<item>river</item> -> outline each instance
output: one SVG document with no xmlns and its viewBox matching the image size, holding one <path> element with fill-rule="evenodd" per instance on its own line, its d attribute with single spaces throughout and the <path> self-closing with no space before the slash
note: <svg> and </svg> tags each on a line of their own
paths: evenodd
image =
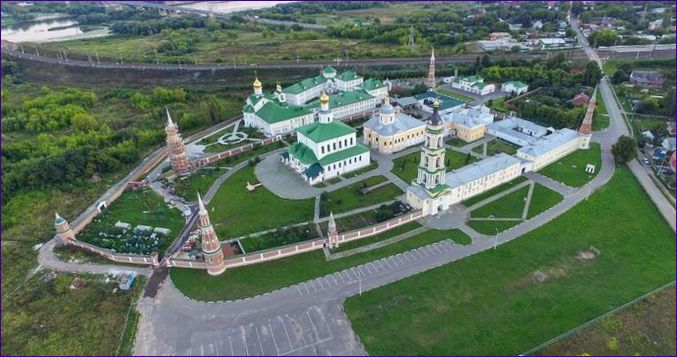
<svg viewBox="0 0 677 357">
<path fill-rule="evenodd" d="M 214 2 L 208 1 L 187 3 L 182 2 L 177 6 L 188 8 L 209 11 L 222 14 L 240 11 L 258 9 L 272 7 L 278 4 L 292 2 L 294 1 L 219 1 Z"/>
<path fill-rule="evenodd" d="M 35 21 L 2 28 L 2 39 L 8 41 L 17 43 L 22 42 L 35 42 L 33 43 L 64 41 L 71 40 L 89 38 L 101 37 L 109 35 L 109 30 L 104 27 L 90 31 L 84 32 L 82 31 L 75 20 L 65 18 L 47 19 L 43 19 L 43 21 L 35 22 Z"/>
</svg>

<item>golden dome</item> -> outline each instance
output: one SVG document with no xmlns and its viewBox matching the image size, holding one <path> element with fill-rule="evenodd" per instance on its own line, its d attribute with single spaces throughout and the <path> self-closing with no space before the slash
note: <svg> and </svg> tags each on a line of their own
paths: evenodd
<svg viewBox="0 0 677 357">
<path fill-rule="evenodd" d="M 262 87 L 262 83 L 260 82 L 258 78 L 256 78 L 253 84 L 254 88 L 260 88 Z"/>
<path fill-rule="evenodd" d="M 320 98 L 320 102 L 324 104 L 328 103 L 329 101 L 329 96 L 324 92 L 323 92 Z"/>
<path fill-rule="evenodd" d="M 433 103 L 433 107 L 435 108 L 439 108 L 440 104 L 440 103 L 439 99 L 436 98 Z"/>
<path fill-rule="evenodd" d="M 278 92 L 282 92 L 282 87 L 280 83 L 278 82 L 276 86 L 276 91 Z"/>
</svg>

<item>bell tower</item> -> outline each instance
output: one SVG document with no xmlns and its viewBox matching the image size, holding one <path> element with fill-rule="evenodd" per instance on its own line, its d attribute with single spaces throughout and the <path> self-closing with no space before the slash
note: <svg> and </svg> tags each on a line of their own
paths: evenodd
<svg viewBox="0 0 677 357">
<path fill-rule="evenodd" d="M 415 183 L 425 189 L 434 196 L 439 187 L 446 185 L 446 170 L 444 161 L 446 153 L 443 140 L 444 132 L 444 125 L 439 113 L 439 101 L 435 100 L 433 107 L 433 112 L 426 124 L 425 137 L 425 141 L 421 153 L 421 157 L 418 170 L 418 175 Z"/>
</svg>

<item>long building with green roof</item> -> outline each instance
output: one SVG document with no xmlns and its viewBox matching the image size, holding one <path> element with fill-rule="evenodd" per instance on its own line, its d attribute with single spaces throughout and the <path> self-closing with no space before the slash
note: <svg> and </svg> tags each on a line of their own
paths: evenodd
<svg viewBox="0 0 677 357">
<path fill-rule="evenodd" d="M 327 65 L 318 76 L 308 78 L 283 88 L 278 84 L 276 90 L 271 93 L 263 92 L 262 84 L 257 78 L 254 83 L 254 93 L 249 95 L 243 108 L 244 126 L 257 128 L 267 136 L 284 135 L 299 127 L 315 122 L 320 105 L 318 98 L 322 92 L 332 94 L 331 105 L 335 117 L 339 120 L 353 116 L 370 115 L 374 110 L 388 94 L 388 84 L 377 79 L 365 79 L 352 70 L 339 73 L 333 68 Z"/>
<path fill-rule="evenodd" d="M 311 185 L 367 166 L 370 162 L 370 153 L 368 147 L 357 142 L 355 129 L 339 121 L 335 121 L 333 110 L 329 110 L 331 101 L 329 96 L 323 94 L 319 100 L 320 108 L 318 113 L 319 121 L 296 128 L 297 142 L 289 147 L 282 155 L 282 161 L 300 175 L 307 182 Z"/>
</svg>

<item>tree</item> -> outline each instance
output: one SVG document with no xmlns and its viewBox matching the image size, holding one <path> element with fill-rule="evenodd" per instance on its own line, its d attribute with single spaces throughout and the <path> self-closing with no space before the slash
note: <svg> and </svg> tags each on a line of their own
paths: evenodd
<svg viewBox="0 0 677 357">
<path fill-rule="evenodd" d="M 615 84 L 619 84 L 623 82 L 628 80 L 629 78 L 628 74 L 622 69 L 617 69 L 614 73 L 612 77 L 612 82 Z"/>
<path fill-rule="evenodd" d="M 468 165 L 471 160 L 471 154 L 469 153 L 468 152 L 465 158 L 465 165 Z"/>
<path fill-rule="evenodd" d="M 662 100 L 663 110 L 663 112 L 667 115 L 674 117 L 676 113 L 675 93 L 675 89 L 674 88 L 668 92 L 664 97 Z"/>
<path fill-rule="evenodd" d="M 597 63 L 593 61 L 589 61 L 586 66 L 583 82 L 586 85 L 591 86 L 595 86 L 599 81 L 602 77 L 602 73 Z"/>
<path fill-rule="evenodd" d="M 614 157 L 615 163 L 620 164 L 625 163 L 635 158 L 637 154 L 636 149 L 636 142 L 634 138 L 628 136 L 622 135 L 614 145 L 613 143 L 611 150 Z"/>
<path fill-rule="evenodd" d="M 491 62 L 489 56 L 486 54 L 482 57 L 481 62 L 482 67 L 487 67 L 491 66 Z"/>
<path fill-rule="evenodd" d="M 613 46 L 619 40 L 619 36 L 614 30 L 608 29 L 602 29 L 594 31 L 590 34 L 588 38 L 588 42 L 594 47 L 605 46 Z"/>
</svg>

